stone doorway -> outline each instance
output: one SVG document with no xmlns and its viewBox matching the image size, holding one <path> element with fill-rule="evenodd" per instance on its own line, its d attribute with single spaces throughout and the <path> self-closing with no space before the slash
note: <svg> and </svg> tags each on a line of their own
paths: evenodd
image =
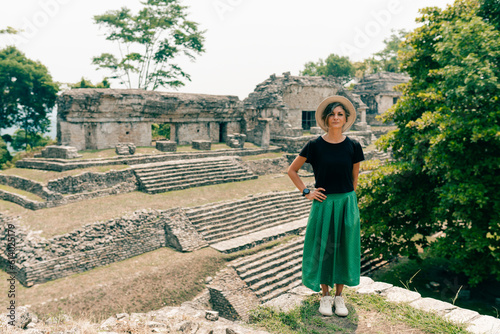
<svg viewBox="0 0 500 334">
<path fill-rule="evenodd" d="M 222 143 L 226 142 L 227 138 L 227 123 L 219 123 L 219 142 Z"/>
<path fill-rule="evenodd" d="M 170 140 L 171 138 L 171 132 L 172 128 L 171 124 L 167 123 L 152 123 L 151 126 L 151 140 L 152 142 L 156 142 L 158 140 Z"/>
</svg>

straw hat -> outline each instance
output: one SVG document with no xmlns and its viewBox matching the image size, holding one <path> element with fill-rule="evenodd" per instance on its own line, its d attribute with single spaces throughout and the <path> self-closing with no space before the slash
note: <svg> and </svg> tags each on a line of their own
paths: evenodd
<svg viewBox="0 0 500 334">
<path fill-rule="evenodd" d="M 342 96 L 334 95 L 336 96 L 331 96 L 323 100 L 319 105 L 316 111 L 315 116 L 317 124 L 320 127 L 326 132 L 328 132 L 328 127 L 323 120 L 323 114 L 327 106 L 332 103 L 339 102 L 346 108 L 350 115 L 349 116 L 346 123 L 342 126 L 342 132 L 346 132 L 353 124 L 356 118 L 356 112 L 355 108 L 351 102 L 346 98 Z"/>
</svg>

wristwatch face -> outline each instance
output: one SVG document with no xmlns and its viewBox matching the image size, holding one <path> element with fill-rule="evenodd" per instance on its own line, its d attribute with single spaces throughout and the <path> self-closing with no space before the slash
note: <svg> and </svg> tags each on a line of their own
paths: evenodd
<svg viewBox="0 0 500 334">
<path fill-rule="evenodd" d="M 302 193 L 303 197 L 304 196 L 310 193 L 310 190 L 307 188 L 305 188 Z"/>
</svg>

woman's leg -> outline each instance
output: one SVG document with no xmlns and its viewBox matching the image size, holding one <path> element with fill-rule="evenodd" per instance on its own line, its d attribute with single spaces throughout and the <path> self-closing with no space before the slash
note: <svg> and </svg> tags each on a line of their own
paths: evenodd
<svg viewBox="0 0 500 334">
<path fill-rule="evenodd" d="M 329 288 L 327 284 L 320 284 L 322 292 L 322 296 L 325 297 L 323 296 L 328 296 L 329 294 Z"/>
<path fill-rule="evenodd" d="M 335 284 L 335 296 L 340 296 L 340 295 L 343 289 L 344 285 L 345 284 Z"/>
</svg>

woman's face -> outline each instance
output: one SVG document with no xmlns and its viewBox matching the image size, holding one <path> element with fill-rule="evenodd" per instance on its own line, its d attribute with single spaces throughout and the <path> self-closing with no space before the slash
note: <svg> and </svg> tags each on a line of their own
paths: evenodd
<svg viewBox="0 0 500 334">
<path fill-rule="evenodd" d="M 330 114 L 327 119 L 327 124 L 329 128 L 333 127 L 334 128 L 342 128 L 343 125 L 347 122 L 345 110 L 340 106 L 336 106 Z"/>
</svg>

